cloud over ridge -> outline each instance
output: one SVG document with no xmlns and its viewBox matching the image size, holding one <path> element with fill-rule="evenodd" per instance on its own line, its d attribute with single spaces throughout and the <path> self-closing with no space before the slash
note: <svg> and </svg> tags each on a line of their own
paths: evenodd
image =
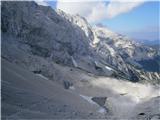
<svg viewBox="0 0 160 120">
<path fill-rule="evenodd" d="M 82 0 L 78 2 L 74 2 L 73 0 L 64 1 L 66 0 L 58 0 L 56 8 L 59 9 L 60 9 L 67 13 L 72 14 L 78 14 L 84 17 L 90 22 L 92 23 L 100 21 L 106 19 L 110 19 L 115 17 L 121 14 L 126 13 L 141 5 L 143 2 L 142 0 L 132 1 L 118 0 L 114 1 L 116 0 L 107 1 L 109 2 L 99 0 L 101 1 L 88 0 L 86 1 Z"/>
<path fill-rule="evenodd" d="M 113 0 L 113 2 L 111 1 L 107 7 L 107 17 L 112 18 L 123 13 L 129 12 L 130 11 L 136 7 L 140 6 L 143 2 L 144 1 L 134 2 L 119 2 L 121 1 L 117 2 L 119 1 L 114 2 Z"/>
</svg>

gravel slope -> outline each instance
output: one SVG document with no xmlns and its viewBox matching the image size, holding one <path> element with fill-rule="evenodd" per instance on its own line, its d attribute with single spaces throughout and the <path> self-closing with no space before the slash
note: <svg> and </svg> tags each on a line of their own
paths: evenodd
<svg viewBox="0 0 160 120">
<path fill-rule="evenodd" d="M 52 81 L 45 79 L 25 70 L 25 69 L 21 68 L 14 64 L 10 63 L 7 61 L 2 59 L 2 119 L 10 118 L 13 119 L 31 119 L 29 118 L 36 119 L 46 119 L 53 118 L 58 119 L 77 118 L 102 118 L 105 116 L 98 116 L 97 112 L 95 112 L 99 109 L 97 105 L 93 105 L 89 103 L 84 99 L 77 94 L 75 94 L 72 92 L 68 90 L 63 89 L 62 87 Z"/>
</svg>

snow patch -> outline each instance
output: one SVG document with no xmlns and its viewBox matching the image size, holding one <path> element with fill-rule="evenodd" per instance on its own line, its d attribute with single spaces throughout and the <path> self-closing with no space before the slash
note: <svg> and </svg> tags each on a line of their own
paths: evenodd
<svg viewBox="0 0 160 120">
<path fill-rule="evenodd" d="M 102 107 L 97 111 L 100 113 L 105 113 L 107 111 Z"/>
<path fill-rule="evenodd" d="M 98 38 L 95 32 L 94 33 L 94 37 L 95 35 L 93 42 L 94 45 L 98 43 L 99 43 L 100 40 Z"/>
<path fill-rule="evenodd" d="M 75 87 L 74 86 L 70 86 L 69 89 L 74 90 L 75 90 Z"/>
<path fill-rule="evenodd" d="M 92 97 L 86 96 L 80 94 L 81 97 L 90 103 L 93 104 L 98 105 L 96 103 L 92 101 Z"/>
<path fill-rule="evenodd" d="M 105 66 L 105 68 L 111 71 L 113 70 L 113 69 L 107 66 Z"/>
<path fill-rule="evenodd" d="M 73 57 L 72 55 L 71 58 L 74 66 L 77 67 L 78 67 L 78 65 L 74 58 Z"/>
<path fill-rule="evenodd" d="M 48 80 L 49 79 L 41 74 L 35 74 L 38 76 L 44 79 Z"/>
<path fill-rule="evenodd" d="M 94 61 L 96 66 L 98 65 L 97 61 Z"/>
</svg>

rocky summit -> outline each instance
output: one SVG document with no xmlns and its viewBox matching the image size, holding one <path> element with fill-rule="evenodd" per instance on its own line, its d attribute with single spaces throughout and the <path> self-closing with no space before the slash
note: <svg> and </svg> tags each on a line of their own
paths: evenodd
<svg viewBox="0 0 160 120">
<path fill-rule="evenodd" d="M 159 95 L 160 67 L 160 55 L 158 50 L 133 41 L 126 36 L 116 33 L 101 25 L 90 25 L 85 18 L 78 15 L 70 15 L 60 10 L 55 10 L 48 6 L 43 6 L 31 1 L 1 1 L 1 49 L 2 83 L 2 119 L 86 119 L 149 119 L 160 118 L 160 113 L 158 103 L 160 102 Z"/>
</svg>

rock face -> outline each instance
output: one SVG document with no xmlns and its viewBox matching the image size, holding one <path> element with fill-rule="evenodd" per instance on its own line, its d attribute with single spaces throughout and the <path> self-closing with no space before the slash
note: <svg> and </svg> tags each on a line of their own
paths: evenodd
<svg viewBox="0 0 160 120">
<path fill-rule="evenodd" d="M 92 100 L 101 106 L 104 106 L 106 101 L 107 97 L 93 97 Z"/>
<path fill-rule="evenodd" d="M 70 65 L 72 64 L 71 60 L 71 56 L 80 55 L 87 55 L 89 49 L 87 45 L 86 39 L 87 39 L 83 34 L 82 30 L 77 27 L 77 28 L 73 29 L 74 26 L 72 24 L 61 17 L 54 11 L 49 7 L 38 6 L 36 3 L 32 2 L 9 2 L 9 4 L 4 2 L 2 6 L 2 11 L 4 11 L 2 15 L 3 20 L 2 21 L 2 32 L 11 34 L 17 38 L 19 38 L 19 42 L 20 42 L 29 46 L 31 50 L 32 54 L 44 57 L 49 57 L 57 62 L 60 62 L 65 64 Z M 11 12 L 10 9 L 14 9 Z"/>
<path fill-rule="evenodd" d="M 139 83 L 135 84 L 131 82 L 144 82 L 155 84 L 159 82 L 160 78 L 159 69 L 150 71 L 145 67 L 146 61 L 152 62 L 155 61 L 155 65 L 159 67 L 159 57 L 157 51 L 148 47 L 135 43 L 123 36 L 113 32 L 102 26 L 91 26 L 84 18 L 77 15 L 73 16 L 67 14 L 59 10 L 53 10 L 51 7 L 39 6 L 35 2 L 1 1 L 1 22 L 2 68 L 2 119 L 51 119 L 73 119 L 123 119 L 131 119 L 131 118 L 135 119 L 144 117 L 148 119 L 148 115 L 154 118 L 159 117 L 158 104 L 160 98 L 156 98 L 150 101 L 151 98 L 158 96 L 158 86 L 147 85 Z M 148 107 L 150 111 L 146 111 L 146 106 Z M 148 100 L 149 101 L 143 104 L 144 100 Z M 130 115 L 131 111 L 135 114 Z"/>
<path fill-rule="evenodd" d="M 72 92 L 69 92 L 61 87 L 60 85 L 50 80 L 48 80 L 41 76 L 36 75 L 33 73 L 21 67 L 14 63 L 11 63 L 3 59 L 2 62 L 2 105 L 1 103 L 2 111 L 2 119 L 72 119 L 105 119 L 105 117 L 97 113 L 97 106 L 92 106 L 94 105 L 90 104 L 78 95 L 76 95 Z"/>
<path fill-rule="evenodd" d="M 79 16 L 72 16 L 65 13 L 59 10 L 55 11 L 50 7 L 40 6 L 33 2 L 2 2 L 2 57 L 8 59 L 12 59 L 12 61 L 18 61 L 28 68 L 33 70 L 34 69 L 42 69 L 40 68 L 36 68 L 33 64 L 35 57 L 39 62 L 42 58 L 48 61 L 47 62 L 51 61 L 63 65 L 76 67 L 78 68 L 97 75 L 102 75 L 128 79 L 135 82 L 140 81 L 143 79 L 150 81 L 154 79 L 158 82 L 160 75 L 156 71 L 147 73 L 143 67 L 142 60 L 154 60 L 157 56 L 157 51 L 151 48 L 143 46 L 134 42 L 123 36 L 113 32 L 101 26 L 91 27 L 85 19 Z M 40 62 L 42 64 L 43 68 L 48 69 L 47 66 Z M 47 72 L 43 69 L 41 74 L 47 74 Z M 160 66 L 156 59 L 156 65 Z M 145 77 L 148 73 L 150 77 Z M 26 64 L 32 64 L 29 66 Z M 143 72 L 145 74 L 140 74 Z"/>
</svg>

